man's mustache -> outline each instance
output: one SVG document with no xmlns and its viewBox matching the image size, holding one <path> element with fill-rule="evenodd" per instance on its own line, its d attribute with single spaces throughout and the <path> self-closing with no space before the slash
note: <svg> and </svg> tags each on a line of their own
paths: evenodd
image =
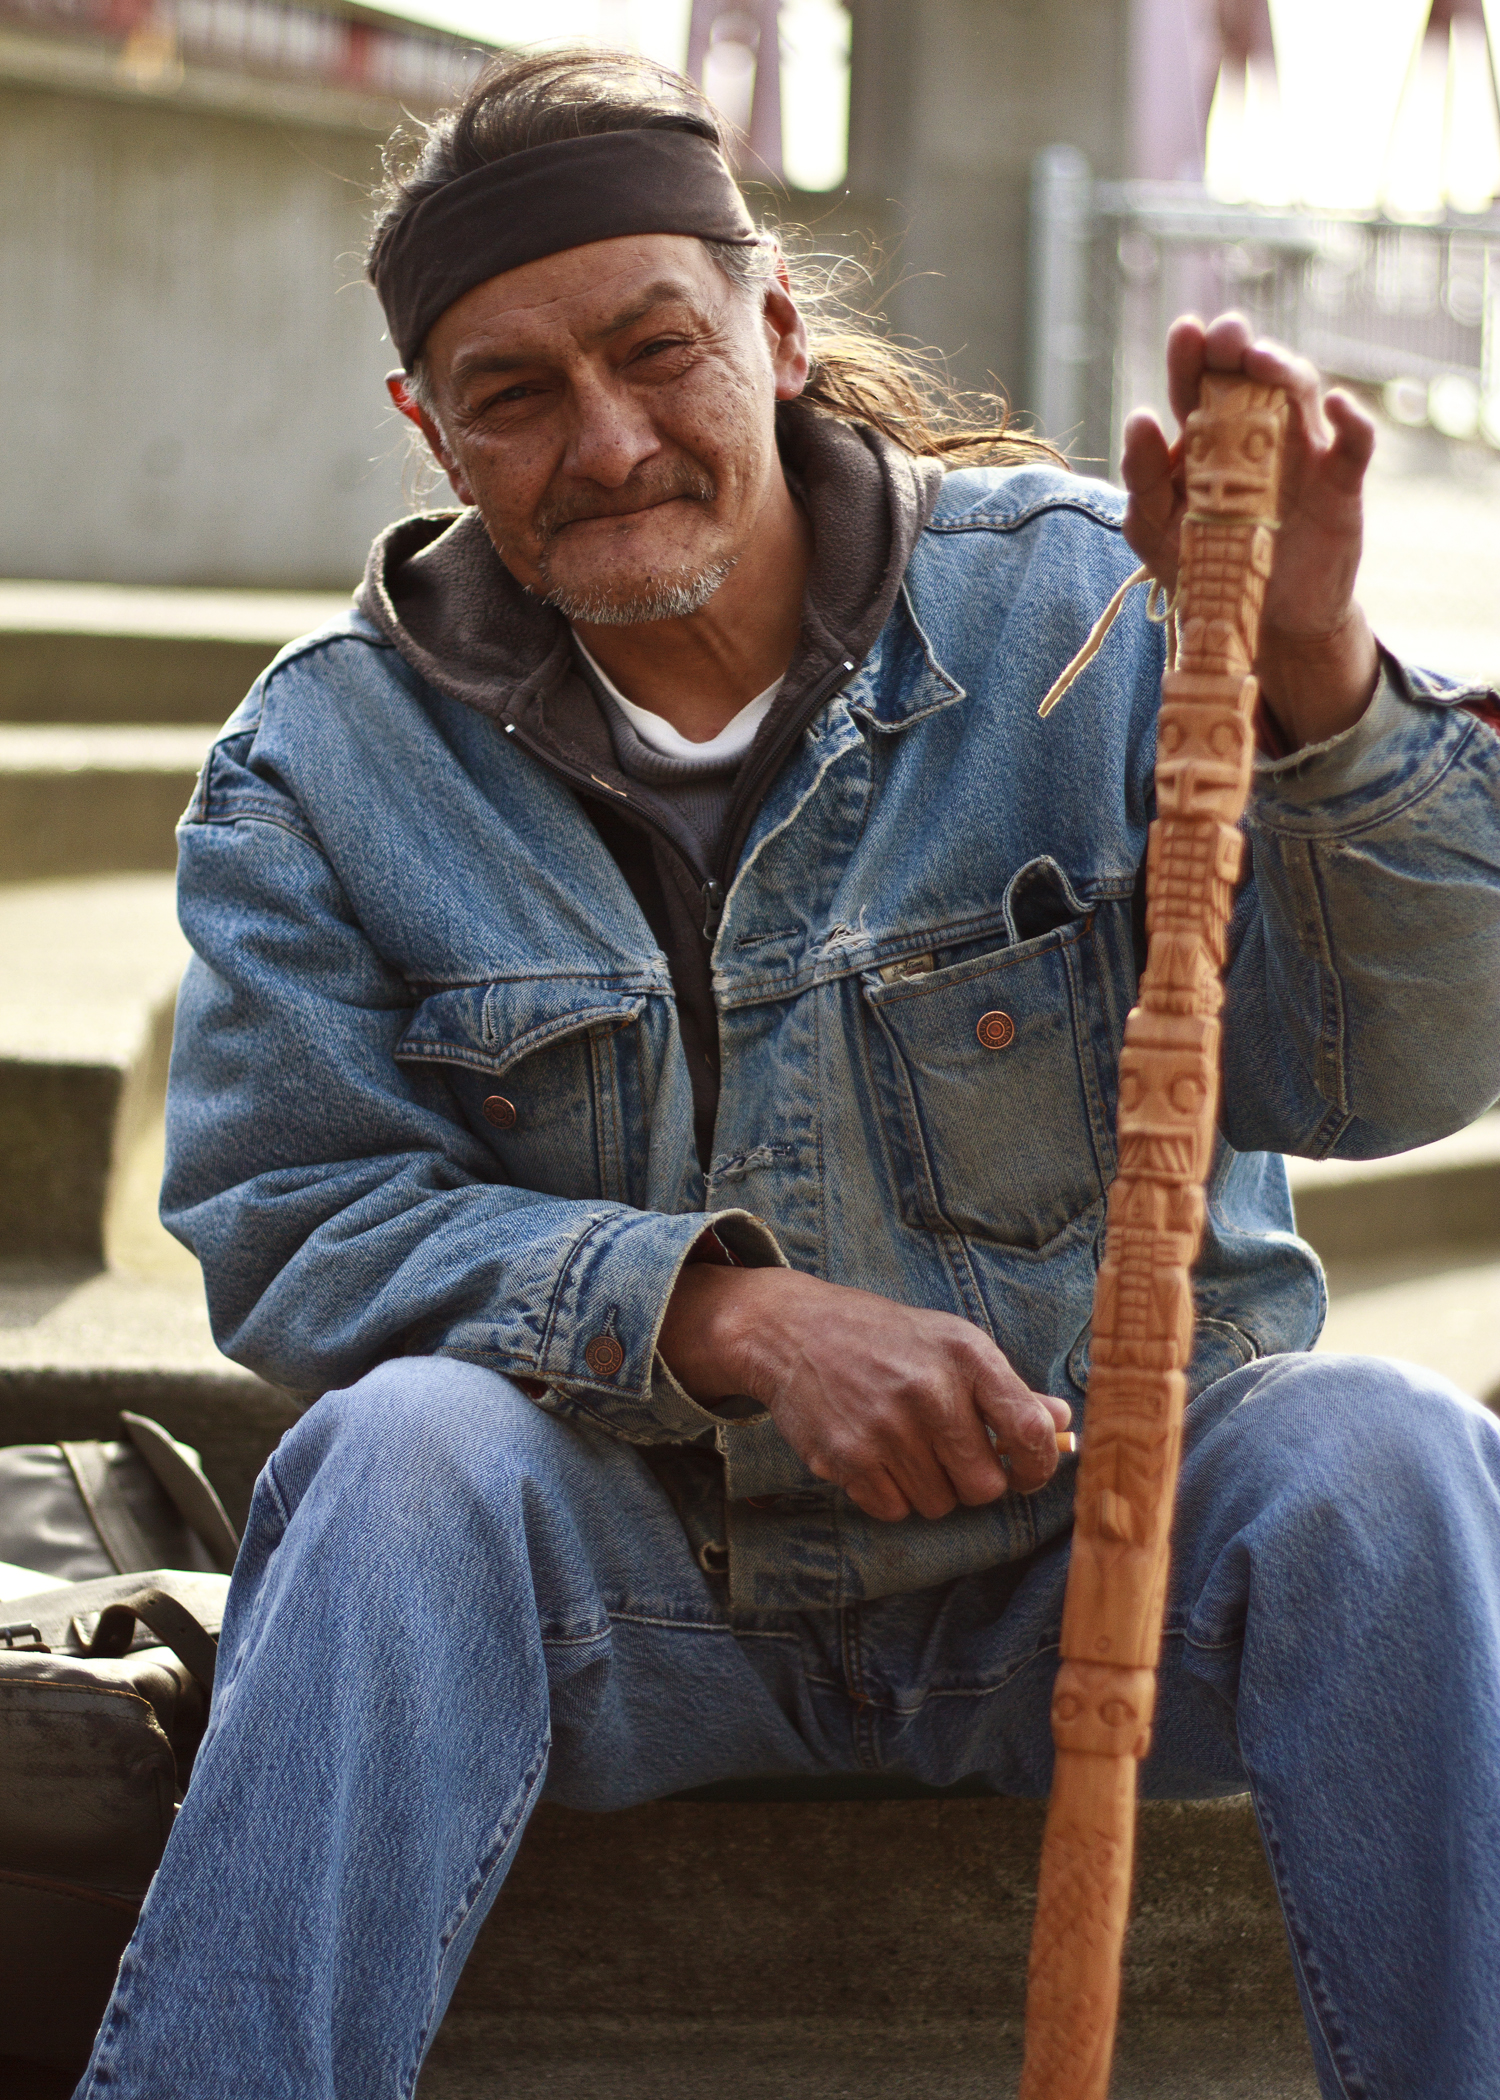
<svg viewBox="0 0 1500 2100">
<path fill-rule="evenodd" d="M 716 496 L 716 485 L 706 473 L 684 462 L 633 478 L 616 492 L 580 491 L 560 494 L 541 503 L 533 516 L 533 529 L 544 544 L 573 522 L 627 515 L 680 497 L 709 504 Z"/>
</svg>

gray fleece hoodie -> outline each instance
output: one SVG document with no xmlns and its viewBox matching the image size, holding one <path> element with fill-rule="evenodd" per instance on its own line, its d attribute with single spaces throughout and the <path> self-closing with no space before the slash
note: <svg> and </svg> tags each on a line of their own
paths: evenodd
<svg viewBox="0 0 1500 2100">
<path fill-rule="evenodd" d="M 908 560 L 932 510 L 943 475 L 940 461 L 914 458 L 875 433 L 792 403 L 777 410 L 777 440 L 788 479 L 813 528 L 813 559 L 796 648 L 776 701 L 735 771 L 722 804 L 717 839 L 705 841 L 701 819 L 669 772 L 643 758 L 618 711 L 608 705 L 577 651 L 565 619 L 516 582 L 496 554 L 477 511 L 419 514 L 387 528 L 372 548 L 357 603 L 416 672 L 439 690 L 492 718 L 574 789 L 613 854 L 669 962 L 692 1083 L 698 1151 L 707 1168 L 718 1095 L 718 1030 L 709 961 L 724 899 L 760 802 L 809 721 L 856 672 L 895 604 Z"/>
</svg>

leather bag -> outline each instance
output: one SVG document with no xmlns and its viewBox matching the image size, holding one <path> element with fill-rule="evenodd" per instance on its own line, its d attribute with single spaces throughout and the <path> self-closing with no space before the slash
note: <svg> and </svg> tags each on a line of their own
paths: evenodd
<svg viewBox="0 0 1500 2100">
<path fill-rule="evenodd" d="M 87 2059 L 123 1951 L 172 1826 L 208 1716 L 216 1646 L 237 1538 L 194 1453 L 144 1417 L 124 1415 L 125 1440 L 0 1449 L 0 1733 L 0 1973 L 7 1981 L 1 2052 L 78 2076 Z"/>
<path fill-rule="evenodd" d="M 0 1973 L 8 1979 L 3 2048 L 9 2054 L 81 2072 L 144 1895 L 166 1842 L 207 1718 L 217 1636 L 229 1583 L 221 1574 L 157 1570 L 50 1588 L 0 1605 Z"/>
<path fill-rule="evenodd" d="M 0 1562 L 48 1577 L 76 1581 L 157 1568 L 230 1571 L 238 1545 L 237 1536 L 199 1461 L 198 1454 L 147 1417 L 125 1411 L 120 1417 L 126 1440 L 21 1445 L 0 1449 Z"/>
</svg>

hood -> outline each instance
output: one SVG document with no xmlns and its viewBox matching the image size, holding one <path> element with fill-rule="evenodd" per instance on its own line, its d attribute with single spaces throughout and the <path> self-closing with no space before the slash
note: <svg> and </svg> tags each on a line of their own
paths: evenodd
<svg viewBox="0 0 1500 2100">
<path fill-rule="evenodd" d="M 577 749 L 579 680 L 567 622 L 515 581 L 494 551 L 477 510 L 419 513 L 390 526 L 374 543 L 356 602 L 415 671 L 441 692 L 498 720 L 524 724 L 549 741 L 560 734 Z M 798 646 L 778 703 L 761 729 L 764 737 L 844 658 L 858 665 L 873 644 L 895 602 L 907 563 L 936 500 L 944 472 L 938 460 L 913 458 L 876 433 L 790 402 L 777 411 L 778 442 L 788 477 L 813 526 L 813 557 Z M 590 759 L 600 754 L 589 734 Z"/>
</svg>

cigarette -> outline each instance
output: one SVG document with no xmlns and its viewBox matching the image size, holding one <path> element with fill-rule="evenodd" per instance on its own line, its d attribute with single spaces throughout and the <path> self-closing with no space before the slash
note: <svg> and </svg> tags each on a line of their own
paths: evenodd
<svg viewBox="0 0 1500 2100">
<path fill-rule="evenodd" d="M 1072 1455 L 1081 1452 L 1081 1431 L 1058 1429 L 1054 1431 L 1057 1452 L 1061 1455 Z M 996 1432 L 986 1424 L 986 1432 L 997 1451 L 1003 1465 L 1009 1463 L 1009 1451 L 999 1451 Z"/>
</svg>

